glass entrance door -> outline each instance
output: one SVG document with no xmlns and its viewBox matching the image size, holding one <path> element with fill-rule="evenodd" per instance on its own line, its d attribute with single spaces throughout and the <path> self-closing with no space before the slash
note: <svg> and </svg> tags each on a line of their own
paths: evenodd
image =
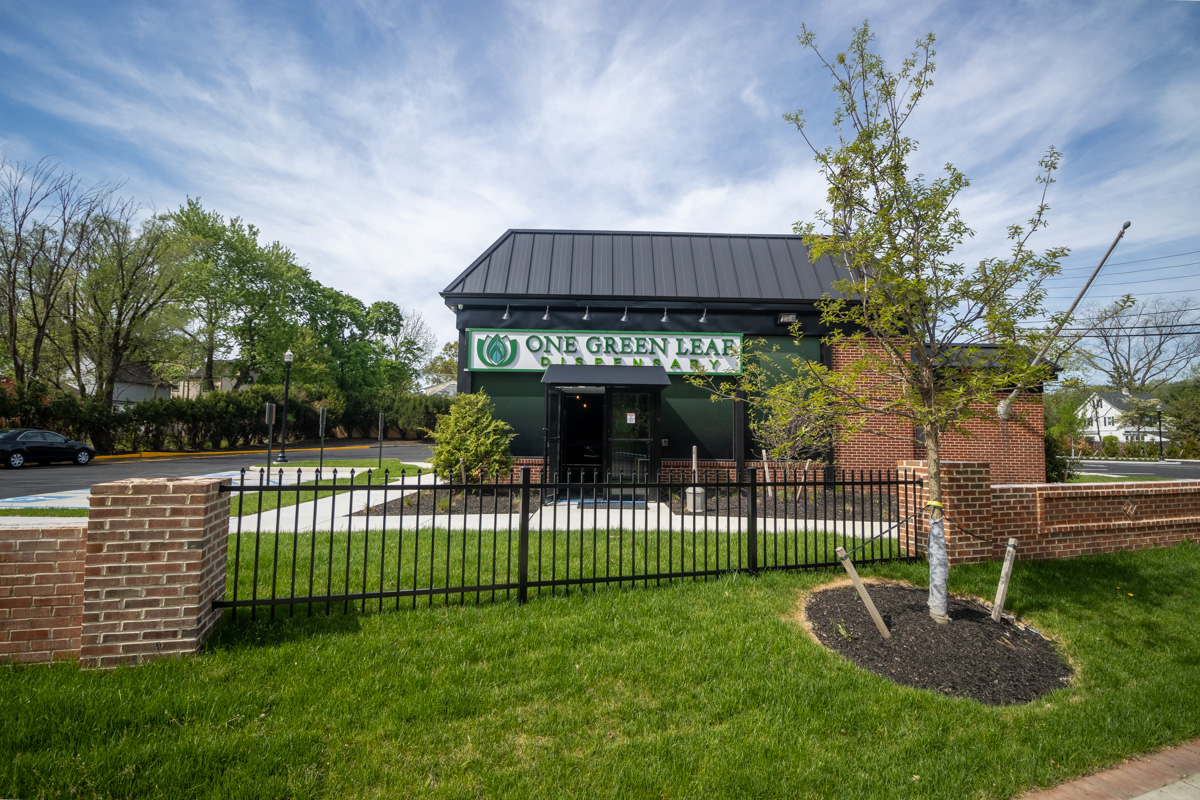
<svg viewBox="0 0 1200 800">
<path fill-rule="evenodd" d="M 651 447 L 654 430 L 652 396 L 650 392 L 630 390 L 610 390 L 608 397 L 610 430 L 608 467 L 614 481 L 619 480 L 646 482 L 650 476 Z"/>
</svg>

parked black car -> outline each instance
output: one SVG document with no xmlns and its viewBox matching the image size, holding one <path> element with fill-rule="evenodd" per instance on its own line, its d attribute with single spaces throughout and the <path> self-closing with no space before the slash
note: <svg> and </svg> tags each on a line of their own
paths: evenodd
<svg viewBox="0 0 1200 800">
<path fill-rule="evenodd" d="M 0 429 L 0 461 L 9 468 L 19 468 L 28 462 L 46 463 L 57 462 L 72 462 L 78 465 L 85 465 L 91 462 L 95 455 L 94 449 L 86 443 L 70 440 L 60 434 L 50 431 L 21 428 L 14 429 Z"/>
</svg>

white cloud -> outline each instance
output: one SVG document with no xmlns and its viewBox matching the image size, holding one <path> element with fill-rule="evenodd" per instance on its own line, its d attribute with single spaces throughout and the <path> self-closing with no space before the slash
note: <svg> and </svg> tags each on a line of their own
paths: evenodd
<svg viewBox="0 0 1200 800">
<path fill-rule="evenodd" d="M 13 78 L 0 87 L 0 100 L 19 113 L 0 120 L 0 140 L 25 158 L 55 144 L 67 165 L 94 178 L 130 176 L 126 191 L 159 208 L 175 207 L 189 194 L 224 214 L 241 216 L 294 250 L 319 280 L 367 300 L 389 299 L 420 310 L 443 340 L 451 338 L 454 321 L 435 294 L 509 226 L 785 232 L 824 198 L 803 143 L 779 115 L 800 106 L 824 136 L 833 93 L 794 38 L 806 19 L 830 55 L 849 39 L 849 27 L 870 16 L 882 51 L 895 60 L 927 29 L 939 32 L 939 78 L 914 125 L 926 171 L 953 159 L 976 183 L 963 202 L 965 217 L 981 231 L 965 260 L 1003 246 L 1003 225 L 1027 217 L 1035 201 L 1036 158 L 1052 142 L 1066 153 L 1046 242 L 1072 244 L 1084 258 L 1104 248 L 1122 219 L 1134 218 L 1139 247 L 1170 247 L 1199 236 L 1193 222 L 1200 182 L 1197 6 L 1116 3 L 861 3 L 850 9 L 776 2 L 679 4 L 544 2 L 411 7 L 383 2 L 271 7 L 236 2 L 167 8 L 130 1 L 105 6 L 10 4 L 0 7 L 0 63 Z"/>
</svg>

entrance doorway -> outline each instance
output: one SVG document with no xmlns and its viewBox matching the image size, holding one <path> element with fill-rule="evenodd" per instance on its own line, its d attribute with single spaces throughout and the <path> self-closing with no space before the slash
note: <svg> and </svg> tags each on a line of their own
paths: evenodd
<svg viewBox="0 0 1200 800">
<path fill-rule="evenodd" d="M 571 482 L 601 480 L 644 482 L 657 476 L 660 463 L 661 443 L 660 438 L 661 388 L 671 382 L 662 368 L 602 367 L 557 369 L 553 366 L 546 370 L 542 382 L 546 384 L 545 473 L 548 479 Z"/>
</svg>

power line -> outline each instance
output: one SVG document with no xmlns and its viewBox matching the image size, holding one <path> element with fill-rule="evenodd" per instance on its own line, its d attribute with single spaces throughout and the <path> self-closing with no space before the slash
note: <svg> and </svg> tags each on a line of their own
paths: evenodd
<svg viewBox="0 0 1200 800">
<path fill-rule="evenodd" d="M 1127 261 L 1128 262 L 1115 262 L 1107 266 L 1121 266 L 1146 262 L 1186 256 L 1191 255 L 1200 254 L 1200 250 L 1190 251 L 1175 254 L 1143 259 Z M 1079 267 L 1064 267 L 1062 271 L 1084 271 L 1094 269 L 1094 267 L 1088 266 L 1081 266 Z"/>
<path fill-rule="evenodd" d="M 1107 277 L 1113 276 L 1137 274 L 1174 269 L 1200 264 L 1200 261 L 1192 261 L 1179 264 L 1148 268 L 1125 272 L 1118 272 L 1106 271 L 1101 280 Z M 1075 276 L 1059 275 L 1045 278 L 1046 281 L 1059 280 L 1078 280 Z"/>
<path fill-rule="evenodd" d="M 1200 306 L 1177 309 L 1166 309 L 1155 311 L 1138 311 L 1137 313 L 1142 316 L 1155 316 L 1172 313 L 1182 313 L 1194 311 L 1200 311 Z M 1049 323 L 1054 320 L 1043 318 L 1024 320 L 1023 324 Z"/>
</svg>

